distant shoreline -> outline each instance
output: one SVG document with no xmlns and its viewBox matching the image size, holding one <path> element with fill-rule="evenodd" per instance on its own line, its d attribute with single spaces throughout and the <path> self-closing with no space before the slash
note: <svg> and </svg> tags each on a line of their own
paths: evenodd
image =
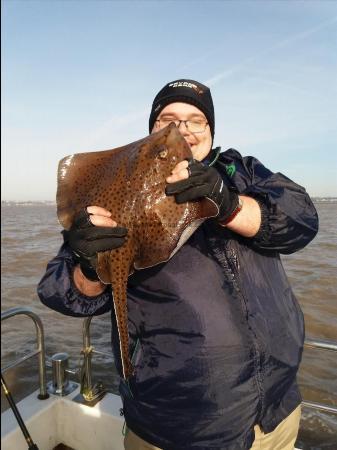
<svg viewBox="0 0 337 450">
<path fill-rule="evenodd" d="M 1 202 L 1 206 L 37 206 L 42 205 L 40 206 L 52 205 L 50 206 L 56 205 L 56 202 L 54 201 L 8 201 L 2 200 Z"/>
<path fill-rule="evenodd" d="M 6 206 L 56 206 L 56 201 L 47 200 L 45 201 L 10 201 L 2 200 L 1 203 L 1 207 Z M 337 201 L 337 197 L 311 197 L 314 203 L 336 203 Z"/>
</svg>

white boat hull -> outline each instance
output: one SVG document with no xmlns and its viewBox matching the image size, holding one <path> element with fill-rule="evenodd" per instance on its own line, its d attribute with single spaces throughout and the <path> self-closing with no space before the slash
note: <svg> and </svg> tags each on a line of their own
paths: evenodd
<svg viewBox="0 0 337 450">
<path fill-rule="evenodd" d="M 91 407 L 72 401 L 79 392 L 79 386 L 74 392 L 66 397 L 52 396 L 46 400 L 37 400 L 38 390 L 17 404 L 20 413 L 33 440 L 41 450 L 53 450 L 60 442 L 76 450 L 124 450 L 122 433 L 124 422 L 123 417 L 119 416 L 122 405 L 120 397 L 109 393 L 99 402 L 95 406 Z M 12 411 L 9 409 L 2 414 L 1 421 L 1 444 L 2 450 L 27 450 L 27 444 Z"/>
</svg>

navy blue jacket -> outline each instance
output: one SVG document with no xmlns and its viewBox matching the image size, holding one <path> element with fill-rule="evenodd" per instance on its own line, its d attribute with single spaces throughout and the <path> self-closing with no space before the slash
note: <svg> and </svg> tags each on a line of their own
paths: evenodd
<svg viewBox="0 0 337 450">
<path fill-rule="evenodd" d="M 302 248 L 312 240 L 318 229 L 317 213 L 305 189 L 279 173 L 274 174 L 252 157 L 242 158 L 238 152 L 231 149 L 221 154 L 215 165 L 227 184 L 242 194 L 254 197 L 261 204 L 262 216 L 261 228 L 254 238 L 244 238 L 219 225 L 214 219 L 207 220 L 169 261 L 152 268 L 136 271 L 128 280 L 128 299 L 130 350 L 135 368 L 129 384 L 130 392 L 121 384 L 126 423 L 130 429 L 147 441 L 166 450 L 245 450 L 250 448 L 254 439 L 253 425 L 259 424 L 266 433 L 270 432 L 297 407 L 301 400 L 295 377 L 301 360 L 304 337 L 303 315 L 290 287 L 280 259 L 280 253 L 291 253 Z M 117 369 L 121 372 L 118 338 L 110 287 L 101 295 L 93 298 L 78 293 L 70 277 L 75 263 L 68 248 L 64 245 L 57 256 L 48 265 L 46 273 L 39 284 L 38 293 L 44 304 L 64 314 L 75 316 L 99 315 L 112 310 L 112 341 Z"/>
</svg>

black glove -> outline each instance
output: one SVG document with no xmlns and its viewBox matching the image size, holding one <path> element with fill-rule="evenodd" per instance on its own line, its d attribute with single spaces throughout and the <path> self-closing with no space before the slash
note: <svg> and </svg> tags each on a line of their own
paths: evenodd
<svg viewBox="0 0 337 450">
<path fill-rule="evenodd" d="M 90 215 L 85 208 L 79 212 L 75 218 L 72 226 L 69 231 L 63 229 L 64 242 L 70 246 L 81 269 L 86 278 L 90 280 L 95 281 L 99 279 L 96 272 L 97 262 L 97 253 L 119 247 L 125 242 L 125 237 L 127 233 L 127 229 L 123 227 L 105 227 L 93 225 L 90 221 Z"/>
<path fill-rule="evenodd" d="M 220 222 L 226 222 L 238 205 L 239 201 L 238 194 L 233 191 L 228 189 L 217 170 L 193 159 L 190 158 L 188 167 L 189 177 L 190 178 L 173 183 L 168 184 L 166 187 L 166 194 L 170 195 L 174 194 L 177 203 L 182 203 L 206 197 L 213 201 L 217 206 L 219 211 L 217 216 Z"/>
</svg>

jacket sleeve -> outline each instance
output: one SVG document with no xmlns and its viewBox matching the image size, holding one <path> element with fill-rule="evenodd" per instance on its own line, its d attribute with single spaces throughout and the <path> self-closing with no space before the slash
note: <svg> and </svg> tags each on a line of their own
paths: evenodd
<svg viewBox="0 0 337 450">
<path fill-rule="evenodd" d="M 110 285 L 101 295 L 94 297 L 89 297 L 81 293 L 74 284 L 72 277 L 73 270 L 76 264 L 69 249 L 66 244 L 63 244 L 57 256 L 49 262 L 45 273 L 38 285 L 38 295 L 42 303 L 48 307 L 61 313 L 70 316 L 81 317 L 104 314 L 110 310 L 112 306 L 112 295 Z"/>
<path fill-rule="evenodd" d="M 252 238 L 247 240 L 247 244 L 253 247 L 257 250 L 270 251 L 286 254 L 292 253 L 305 247 L 315 236 L 318 230 L 318 216 L 315 208 L 305 189 L 292 181 L 281 173 L 273 173 L 261 164 L 257 159 L 250 156 L 244 158 L 235 149 L 230 149 L 220 155 L 215 167 L 221 172 L 227 185 L 242 194 L 255 198 L 260 205 L 262 218 L 259 232 Z"/>
</svg>

